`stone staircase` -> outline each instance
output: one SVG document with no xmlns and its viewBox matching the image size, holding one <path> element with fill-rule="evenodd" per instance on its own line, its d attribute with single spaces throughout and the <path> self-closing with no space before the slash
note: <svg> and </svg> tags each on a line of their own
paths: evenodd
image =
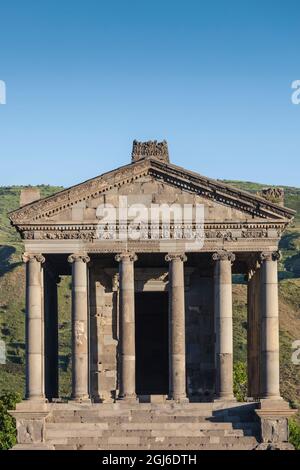
<svg viewBox="0 0 300 470">
<path fill-rule="evenodd" d="M 46 420 L 44 432 L 44 443 L 50 448 L 60 450 L 203 450 L 250 450 L 255 448 L 258 444 L 259 424 L 255 421 L 254 404 L 244 404 L 232 403 L 225 406 L 221 403 L 194 403 L 181 405 L 173 404 L 147 404 L 143 403 L 135 404 L 118 403 L 114 404 L 99 404 L 74 406 L 72 410 L 70 404 L 54 407 Z"/>
</svg>

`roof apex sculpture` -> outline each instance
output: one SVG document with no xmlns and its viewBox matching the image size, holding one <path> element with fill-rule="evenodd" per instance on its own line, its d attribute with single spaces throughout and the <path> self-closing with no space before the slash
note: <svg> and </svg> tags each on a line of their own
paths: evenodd
<svg viewBox="0 0 300 470">
<path fill-rule="evenodd" d="M 157 140 L 152 141 L 140 142 L 134 139 L 133 143 L 132 154 L 132 162 L 138 161 L 147 157 L 151 157 L 157 159 L 162 162 L 169 163 L 169 157 L 167 141 L 165 139 L 161 142 L 155 141 Z"/>
</svg>

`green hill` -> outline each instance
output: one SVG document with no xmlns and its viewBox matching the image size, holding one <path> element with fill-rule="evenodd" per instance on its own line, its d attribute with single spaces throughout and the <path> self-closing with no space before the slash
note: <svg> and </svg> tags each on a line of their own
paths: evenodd
<svg viewBox="0 0 300 470">
<path fill-rule="evenodd" d="M 10 225 L 7 216 L 8 212 L 18 207 L 21 187 L 0 187 L 0 340 L 5 341 L 7 357 L 6 364 L 0 364 L 0 393 L 13 390 L 22 393 L 24 388 L 25 352 L 24 338 L 25 296 L 24 266 L 21 259 L 22 243 L 18 235 Z M 285 187 L 285 205 L 298 211 L 294 224 L 288 229 L 281 242 L 280 246 L 283 256 L 280 266 L 280 283 L 279 287 L 280 303 L 281 372 L 281 386 L 284 397 L 300 407 L 300 366 L 292 364 L 291 357 L 291 343 L 300 337 L 300 188 Z M 70 279 L 66 276 L 59 285 L 59 350 L 60 372 L 60 391 L 62 395 L 68 396 L 70 391 L 70 369 L 71 365 L 70 344 L 71 339 L 70 330 Z M 246 362 L 246 339 L 247 329 L 246 286 L 242 284 L 235 284 L 233 289 L 234 307 L 234 360 Z M 254 193 L 260 190 L 264 185 L 248 182 L 226 181 L 232 185 Z M 43 197 L 54 193 L 63 188 L 46 186 L 39 186 Z"/>
</svg>

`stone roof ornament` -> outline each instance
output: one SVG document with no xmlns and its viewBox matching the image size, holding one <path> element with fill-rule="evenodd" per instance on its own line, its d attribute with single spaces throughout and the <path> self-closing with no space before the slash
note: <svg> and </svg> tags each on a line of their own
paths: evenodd
<svg viewBox="0 0 300 470">
<path fill-rule="evenodd" d="M 270 187 L 266 188 L 263 188 L 260 193 L 257 194 L 259 195 L 268 201 L 284 206 L 284 188 L 275 187 Z"/>
<path fill-rule="evenodd" d="M 167 141 L 165 140 L 161 142 L 155 141 L 139 142 L 136 140 L 133 141 L 132 156 L 132 161 L 133 163 L 143 159 L 147 157 L 151 157 L 165 163 L 169 163 L 169 157 Z"/>
</svg>

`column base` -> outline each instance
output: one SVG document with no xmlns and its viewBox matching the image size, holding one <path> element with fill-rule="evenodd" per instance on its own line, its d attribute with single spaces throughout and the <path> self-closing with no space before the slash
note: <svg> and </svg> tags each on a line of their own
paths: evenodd
<svg viewBox="0 0 300 470">
<path fill-rule="evenodd" d="M 288 421 L 290 417 L 297 413 L 297 409 L 290 409 L 289 403 L 280 397 L 277 400 L 274 396 L 274 399 L 262 399 L 259 404 L 259 408 L 255 410 L 255 412 L 259 419 L 260 425 L 260 439 L 262 444 L 259 447 L 263 449 L 265 447 L 279 449 L 287 445 L 289 438 L 289 428 Z"/>
<path fill-rule="evenodd" d="M 171 401 L 175 403 L 181 404 L 185 404 L 189 403 L 189 399 L 186 395 L 182 395 L 180 396 L 171 396 L 167 399 L 170 401 Z"/>
<path fill-rule="evenodd" d="M 279 395 L 275 396 L 263 396 L 258 400 L 262 403 L 275 402 L 281 403 L 282 402 L 288 403 Z"/>
<path fill-rule="evenodd" d="M 31 403 L 49 403 L 48 399 L 46 397 L 42 396 L 38 397 L 39 396 L 35 397 L 26 397 L 24 401 L 24 402 Z"/>
<path fill-rule="evenodd" d="M 237 401 L 234 395 L 232 394 L 225 394 L 223 395 L 218 396 L 220 395 L 214 397 L 214 402 L 221 402 L 226 401 L 235 402 Z"/>
<path fill-rule="evenodd" d="M 84 396 L 82 397 L 71 397 L 70 402 L 80 403 L 85 404 L 91 404 L 92 402 L 92 401 L 88 396 Z"/>
<path fill-rule="evenodd" d="M 136 394 L 130 394 L 126 395 L 119 395 L 117 399 L 118 402 L 131 403 L 138 403 L 138 398 Z"/>
<path fill-rule="evenodd" d="M 273 397 L 261 398 L 259 401 L 259 409 L 262 410 L 266 411 L 271 410 L 279 410 L 283 411 L 286 410 L 291 410 L 289 403 L 282 398 L 283 397 L 277 396 L 279 397 Z"/>
</svg>

